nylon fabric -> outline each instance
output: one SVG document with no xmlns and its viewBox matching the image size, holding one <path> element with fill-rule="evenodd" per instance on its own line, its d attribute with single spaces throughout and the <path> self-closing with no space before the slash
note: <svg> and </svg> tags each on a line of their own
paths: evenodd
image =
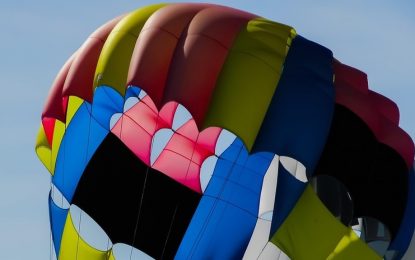
<svg viewBox="0 0 415 260">
<path fill-rule="evenodd" d="M 73 259 L 82 260 L 108 260 L 111 254 L 111 251 L 101 251 L 94 248 L 87 244 L 78 233 L 75 228 L 71 215 L 72 214 L 68 214 L 63 232 L 61 245 L 59 253 L 59 260 L 75 260 Z"/>
<path fill-rule="evenodd" d="M 142 28 L 147 20 L 153 13 L 166 5 L 167 4 L 157 4 L 141 8 L 125 16 L 115 27 L 111 32 L 106 41 L 100 54 L 95 73 L 94 80 L 94 89 L 99 85 L 107 85 L 112 87 L 118 91 L 121 95 L 125 94 L 129 65 L 136 41 Z"/>
<path fill-rule="evenodd" d="M 59 255 L 61 243 L 63 231 L 69 210 L 58 207 L 53 201 L 50 195 L 49 196 L 49 215 L 52 233 L 52 238 L 56 255 L 57 255 L 59 259 Z"/>
<path fill-rule="evenodd" d="M 283 251 L 292 259 L 305 260 L 319 260 L 328 258 L 333 259 L 382 259 L 354 234 L 352 230 L 339 222 L 328 210 L 322 203 L 312 189 L 310 185 L 308 185 L 294 208 L 274 235 L 272 236 L 271 241 Z"/>
<path fill-rule="evenodd" d="M 204 128 L 210 126 L 218 126 L 229 130 L 242 139 L 249 151 L 252 147 L 279 80 L 282 71 L 282 67 L 287 53 L 287 46 L 291 44 L 291 39 L 295 37 L 295 32 L 291 27 L 277 23 L 261 18 L 257 18 L 250 21 L 239 33 L 230 51 L 217 81 L 216 86 L 203 126 Z"/>
</svg>

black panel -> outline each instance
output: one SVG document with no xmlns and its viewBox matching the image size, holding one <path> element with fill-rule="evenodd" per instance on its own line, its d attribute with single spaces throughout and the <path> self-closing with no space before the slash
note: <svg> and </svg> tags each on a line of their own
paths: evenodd
<svg viewBox="0 0 415 260">
<path fill-rule="evenodd" d="M 310 183 L 321 201 L 331 213 L 345 225 L 348 226 L 352 223 L 353 219 L 353 209 L 354 211 L 353 203 L 351 199 L 345 186 L 339 181 L 335 178 L 325 175 L 318 175 L 320 176 L 313 177 Z"/>
<path fill-rule="evenodd" d="M 340 105 L 336 105 L 334 116 L 330 132 L 326 146 L 315 172 L 316 175 L 329 175 L 334 177 L 341 181 L 348 189 L 352 197 L 354 204 L 354 217 L 365 216 L 373 217 L 386 224 L 394 237 L 399 227 L 405 210 L 407 198 L 407 169 L 404 161 L 396 151 L 386 145 L 379 143 L 367 125 L 355 114 L 346 108 Z"/>
<path fill-rule="evenodd" d="M 173 258 L 195 210 L 200 200 L 201 195 L 180 184 L 163 174 L 148 167 L 140 160 L 113 134 L 109 134 L 100 146 L 89 163 L 81 179 L 72 202 L 77 205 L 93 218 L 105 231 L 114 243 L 125 243 L 133 246 L 157 259 L 165 258 L 169 260 Z M 137 233 L 134 239 L 135 228 Z"/>
</svg>

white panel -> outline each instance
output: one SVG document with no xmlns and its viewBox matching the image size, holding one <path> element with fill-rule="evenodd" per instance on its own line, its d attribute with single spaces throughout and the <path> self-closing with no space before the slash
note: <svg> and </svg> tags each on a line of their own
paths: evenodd
<svg viewBox="0 0 415 260">
<path fill-rule="evenodd" d="M 269 240 L 271 225 L 273 211 L 278 177 L 279 156 L 275 155 L 269 166 L 264 178 L 261 192 L 259 209 L 257 222 L 249 243 L 244 255 L 244 259 L 257 259 L 268 242 Z"/>
<path fill-rule="evenodd" d="M 297 167 L 295 177 L 299 180 L 305 183 L 306 182 L 308 181 L 306 173 L 306 167 L 301 163 L 297 161 Z"/>
<path fill-rule="evenodd" d="M 283 165 L 285 169 L 300 181 L 303 182 L 307 182 L 306 169 L 304 165 L 298 161 L 290 157 L 285 156 L 281 156 L 280 159 L 281 164 Z"/>
<path fill-rule="evenodd" d="M 237 136 L 225 129 L 223 129 L 220 134 L 217 141 L 215 148 L 215 153 L 218 157 L 219 156 L 233 143 Z"/>
<path fill-rule="evenodd" d="M 192 119 L 192 117 L 189 111 L 183 106 L 179 104 L 176 109 L 173 120 L 172 129 L 176 131 L 178 129 L 191 119 Z"/>
<path fill-rule="evenodd" d="M 358 224 L 352 226 L 352 229 L 355 231 L 359 231 L 361 234 L 363 223 L 363 221 L 361 217 L 359 217 L 358 219 L 357 217 Z"/>
<path fill-rule="evenodd" d="M 266 212 L 265 212 L 260 215 L 259 218 L 264 220 L 271 221 L 272 221 L 273 214 L 273 210 L 271 210 Z"/>
<path fill-rule="evenodd" d="M 51 198 L 55 205 L 63 209 L 68 209 L 70 206 L 69 202 L 67 200 L 60 191 L 53 183 L 51 186 Z"/>
<path fill-rule="evenodd" d="M 290 258 L 275 245 L 273 243 L 269 242 L 268 242 L 258 258 L 256 259 L 261 260 L 268 260 L 272 259 L 285 260 L 290 260 Z"/>
<path fill-rule="evenodd" d="M 277 250 L 280 250 L 280 254 L 278 258 L 278 260 L 291 260 L 284 252 L 279 249 Z"/>
<path fill-rule="evenodd" d="M 276 191 L 278 175 L 278 169 L 279 165 L 278 160 L 279 160 L 279 156 L 275 155 L 268 168 L 263 180 L 263 186 L 262 186 L 260 199 L 259 210 L 258 216 L 260 216 L 267 212 L 272 211 L 273 211 L 274 207 L 274 203 Z"/>
<path fill-rule="evenodd" d="M 76 205 L 72 204 L 70 207 L 69 211 L 71 215 L 75 229 L 82 239 L 89 245 L 99 250 L 103 251 L 107 251 L 112 247 L 112 243 L 104 230 L 86 213 Z"/>
<path fill-rule="evenodd" d="M 122 115 L 122 113 L 116 113 L 111 116 L 109 129 L 112 129 L 121 117 Z"/>
<path fill-rule="evenodd" d="M 271 221 L 260 219 L 258 219 L 253 233 L 250 241 L 244 255 L 243 259 L 249 260 L 252 259 L 258 259 L 265 246 L 266 246 L 269 240 L 269 236 L 271 227 Z"/>
<path fill-rule="evenodd" d="M 155 259 L 153 258 L 142 251 L 131 246 L 123 243 L 116 243 L 118 244 L 114 244 L 113 249 L 112 247 L 113 254 L 116 260 L 151 260 Z"/>
<path fill-rule="evenodd" d="M 216 156 L 212 155 L 205 159 L 203 163 L 202 164 L 200 171 L 200 182 L 203 194 L 212 176 L 218 159 Z"/>
<path fill-rule="evenodd" d="M 147 97 L 147 93 L 143 90 L 141 89 L 139 93 L 138 97 L 141 101 L 146 95 Z"/>
<path fill-rule="evenodd" d="M 135 105 L 139 102 L 139 99 L 136 97 L 130 97 L 125 101 L 123 111 L 125 112 L 132 108 Z"/>
<path fill-rule="evenodd" d="M 156 132 L 152 140 L 151 147 L 150 161 L 151 165 L 153 165 L 163 150 L 164 149 L 174 133 L 171 129 L 168 129 L 164 128 Z"/>
</svg>

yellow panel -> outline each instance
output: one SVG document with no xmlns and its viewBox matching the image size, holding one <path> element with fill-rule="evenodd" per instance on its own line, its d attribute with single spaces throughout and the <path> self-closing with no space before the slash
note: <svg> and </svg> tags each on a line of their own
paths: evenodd
<svg viewBox="0 0 415 260">
<path fill-rule="evenodd" d="M 53 171 L 51 165 L 51 151 L 50 146 L 45 133 L 44 130 L 42 123 L 41 125 L 38 132 L 35 149 L 37 155 L 40 160 L 45 166 L 47 168 L 51 175 L 53 175 Z"/>
<path fill-rule="evenodd" d="M 111 251 L 104 251 L 98 250 L 92 247 L 85 242 L 79 235 L 76 230 L 72 219 L 70 214 L 68 214 L 65 225 L 62 237 L 61 245 L 59 255 L 59 260 L 103 260 L 114 259 L 114 257 L 110 258 L 112 254 Z"/>
<path fill-rule="evenodd" d="M 116 260 L 115 256 L 114 255 L 112 250 L 111 250 L 108 260 Z"/>
<path fill-rule="evenodd" d="M 349 229 L 349 232 L 342 238 L 333 252 L 329 256 L 327 259 L 332 260 L 340 260 L 361 259 L 376 260 L 380 260 L 383 258 L 378 255 L 370 248 L 356 235 L 352 229 Z"/>
<path fill-rule="evenodd" d="M 381 259 L 372 249 L 357 237 L 351 229 L 345 226 L 330 213 L 314 192 L 309 184 L 292 211 L 271 239 L 271 242 L 275 244 L 291 258 L 301 260 L 310 260 L 333 259 L 366 259 L 370 260 Z"/>
<path fill-rule="evenodd" d="M 273 236 L 271 242 L 275 244 L 291 258 L 301 260 L 318 260 L 325 259 L 330 254 L 347 231 L 347 227 L 341 224 L 326 208 L 319 199 L 309 184 L 296 205 L 281 226 Z"/>
<path fill-rule="evenodd" d="M 212 98 L 211 104 L 204 123 L 204 128 L 210 126 L 219 126 L 227 129 L 239 136 L 244 142 L 248 149 L 252 147 L 280 78 L 281 73 L 289 45 L 295 35 L 295 31 L 291 27 L 270 21 L 262 18 L 258 18 L 250 21 L 240 32 L 235 40 L 234 44 L 230 50 L 218 79 Z"/>
<path fill-rule="evenodd" d="M 56 163 L 57 156 L 59 151 L 60 145 L 65 132 L 66 127 L 64 123 L 56 119 L 53 134 L 53 138 L 51 160 L 51 168 L 52 172 L 54 172 Z"/>
<path fill-rule="evenodd" d="M 157 10 L 166 5 L 167 4 L 159 4 L 155 5 L 151 5 L 137 10 L 129 14 L 120 21 L 112 31 L 105 43 L 99 58 L 95 74 L 94 89 L 100 85 L 106 85 L 112 87 L 117 90 L 120 94 L 124 95 L 126 87 L 126 84 L 131 57 L 139 34 L 147 19 Z"/>
<path fill-rule="evenodd" d="M 68 101 L 66 119 L 66 127 L 68 127 L 68 126 L 76 112 L 82 104 L 83 104 L 84 100 L 76 96 L 70 96 Z"/>
<path fill-rule="evenodd" d="M 295 31 L 292 27 L 262 18 L 257 18 L 250 21 L 247 25 L 246 32 L 242 32 L 232 48 L 232 51 L 237 51 L 249 54 L 263 61 L 275 71 L 279 73 L 281 72 L 281 68 L 293 39 L 296 35 Z M 246 34 L 242 40 L 242 34 Z"/>
<path fill-rule="evenodd" d="M 39 158 L 51 174 L 54 175 L 54 171 L 55 169 L 57 156 L 60 148 L 61 142 L 65 132 L 67 126 L 70 122 L 78 109 L 83 102 L 83 100 L 79 98 L 74 96 L 70 96 L 68 102 L 67 112 L 66 119 L 66 124 L 56 119 L 55 121 L 53 133 L 53 139 L 52 148 L 50 148 L 46 135 L 42 126 L 41 126 L 37 137 L 36 146 L 35 150 Z"/>
</svg>

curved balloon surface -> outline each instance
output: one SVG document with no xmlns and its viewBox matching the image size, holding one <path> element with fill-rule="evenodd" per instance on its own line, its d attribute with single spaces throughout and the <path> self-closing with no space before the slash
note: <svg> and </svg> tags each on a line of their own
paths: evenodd
<svg viewBox="0 0 415 260">
<path fill-rule="evenodd" d="M 366 74 L 336 60 L 330 50 L 297 34 L 293 28 L 249 13 L 226 7 L 208 4 L 161 4 L 144 7 L 110 21 L 95 31 L 64 65 L 54 82 L 43 111 L 36 147 L 37 155 L 51 174 L 52 185 L 49 201 L 50 219 L 54 251 L 59 259 L 381 259 L 400 259 L 408 249 L 415 227 L 414 145 L 411 139 L 399 126 L 399 109 L 391 100 L 369 89 Z"/>
</svg>

